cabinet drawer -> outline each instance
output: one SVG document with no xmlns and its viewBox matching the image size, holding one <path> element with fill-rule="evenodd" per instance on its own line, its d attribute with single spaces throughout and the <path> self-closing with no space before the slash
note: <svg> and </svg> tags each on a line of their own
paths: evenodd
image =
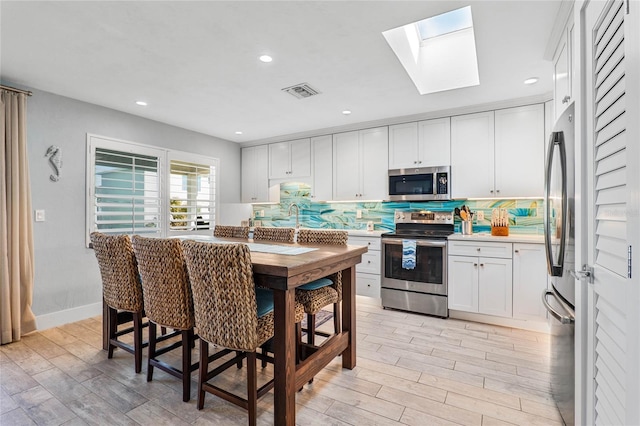
<svg viewBox="0 0 640 426">
<path fill-rule="evenodd" d="M 360 273 L 356 273 L 356 294 L 359 295 L 378 298 L 380 297 L 380 275 L 374 274 Z"/>
<path fill-rule="evenodd" d="M 349 236 L 348 240 L 348 244 L 350 245 L 367 246 L 369 250 L 375 250 L 379 251 L 381 248 L 381 242 L 380 238 L 374 237 Z"/>
<path fill-rule="evenodd" d="M 371 251 L 362 255 L 362 262 L 356 265 L 356 272 L 361 272 L 375 274 L 380 274 L 381 272 L 380 251 Z"/>
<path fill-rule="evenodd" d="M 448 254 L 451 255 L 472 256 L 493 257 L 512 259 L 512 243 L 492 242 L 479 242 L 461 241 L 448 241 Z"/>
</svg>

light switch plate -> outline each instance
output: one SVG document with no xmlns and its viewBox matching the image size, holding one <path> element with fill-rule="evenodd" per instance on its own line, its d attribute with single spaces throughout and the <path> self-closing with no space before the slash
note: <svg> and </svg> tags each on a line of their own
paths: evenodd
<svg viewBox="0 0 640 426">
<path fill-rule="evenodd" d="M 482 211 L 477 211 L 477 220 L 484 220 L 484 212 Z"/>
<path fill-rule="evenodd" d="M 45 210 L 35 210 L 35 221 L 38 222 L 44 222 L 45 220 Z"/>
</svg>

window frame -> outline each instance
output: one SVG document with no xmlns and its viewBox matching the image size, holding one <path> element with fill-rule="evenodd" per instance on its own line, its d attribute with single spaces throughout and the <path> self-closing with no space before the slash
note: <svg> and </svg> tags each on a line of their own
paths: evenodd
<svg viewBox="0 0 640 426">
<path fill-rule="evenodd" d="M 91 248 L 90 233 L 96 230 L 95 223 L 95 172 L 96 148 L 100 148 L 132 154 L 154 156 L 158 158 L 158 185 L 160 210 L 159 217 L 159 237 L 164 238 L 171 236 L 190 234 L 210 234 L 217 221 L 220 202 L 219 198 L 220 162 L 217 158 L 194 153 L 175 150 L 94 134 L 87 133 L 86 140 L 86 148 L 85 213 L 85 244 L 87 248 Z M 214 181 L 212 189 L 214 200 L 213 206 L 214 211 L 210 221 L 210 229 L 196 230 L 171 230 L 169 226 L 170 216 L 170 168 L 171 160 L 190 162 L 214 167 Z"/>
</svg>

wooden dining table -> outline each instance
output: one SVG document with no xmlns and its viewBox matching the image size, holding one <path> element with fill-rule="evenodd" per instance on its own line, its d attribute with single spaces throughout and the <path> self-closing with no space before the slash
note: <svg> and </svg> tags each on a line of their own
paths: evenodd
<svg viewBox="0 0 640 426">
<path fill-rule="evenodd" d="M 251 257 L 255 283 L 273 290 L 274 300 L 274 333 L 273 342 L 274 364 L 274 425 L 295 425 L 295 393 L 337 356 L 342 355 L 342 368 L 353 369 L 356 365 L 356 345 L 355 268 L 368 248 L 364 246 L 340 246 L 330 245 L 274 243 L 260 241 L 255 243 L 288 246 L 292 248 L 313 248 L 314 250 L 296 255 L 251 251 Z M 334 273 L 342 270 L 342 311 L 341 332 L 333 335 L 316 347 L 307 348 L 305 359 L 296 364 L 295 301 L 295 288 L 301 285 Z M 253 243 L 255 241 L 227 238 L 209 238 L 211 242 L 245 242 Z M 108 324 L 108 310 L 104 310 L 103 333 L 107 332 L 104 324 Z"/>
</svg>

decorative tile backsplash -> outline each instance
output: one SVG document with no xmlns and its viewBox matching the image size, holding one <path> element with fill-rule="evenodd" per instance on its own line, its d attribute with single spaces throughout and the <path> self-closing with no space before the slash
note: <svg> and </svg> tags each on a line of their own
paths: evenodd
<svg viewBox="0 0 640 426">
<path fill-rule="evenodd" d="M 373 222 L 375 230 L 394 230 L 394 213 L 396 209 L 409 210 L 453 211 L 457 207 L 465 205 L 474 213 L 473 228 L 475 233 L 491 231 L 490 223 L 491 213 L 494 208 L 506 208 L 509 214 L 510 232 L 516 234 L 543 234 L 543 199 L 464 200 L 420 202 L 312 202 L 310 198 L 310 187 L 306 184 L 289 183 L 281 185 L 280 204 L 256 204 L 252 206 L 255 220 L 261 221 L 262 226 L 287 227 L 294 227 L 296 223 L 295 213 L 289 217 L 289 206 L 295 202 L 300 208 L 299 219 L 301 227 L 335 229 L 358 229 L 365 230 L 368 222 Z M 456 232 L 460 232 L 460 220 L 456 217 L 455 226 Z M 479 210 L 484 213 L 484 220 L 477 220 Z M 358 209 L 361 211 L 361 218 L 356 218 Z"/>
</svg>

